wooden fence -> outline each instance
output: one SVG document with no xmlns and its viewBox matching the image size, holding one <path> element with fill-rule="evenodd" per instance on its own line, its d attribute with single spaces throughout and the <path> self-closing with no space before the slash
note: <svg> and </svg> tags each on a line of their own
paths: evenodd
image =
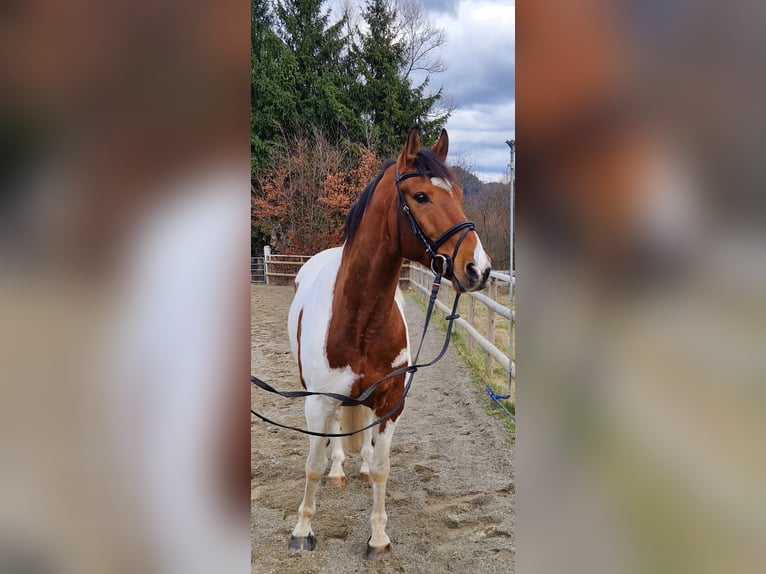
<svg viewBox="0 0 766 574">
<path fill-rule="evenodd" d="M 485 294 L 481 292 L 464 293 L 467 298 L 467 312 L 454 322 L 467 336 L 468 351 L 472 352 L 475 344 L 485 353 L 485 372 L 487 376 L 492 372 L 493 361 L 498 363 L 511 377 L 515 378 L 515 365 L 512 359 L 512 340 L 508 341 L 507 352 L 498 348 L 496 338 L 496 323 L 498 316 L 508 320 L 508 335 L 512 338 L 512 327 L 515 320 L 515 311 L 498 302 L 498 291 L 508 292 L 510 301 L 511 288 L 516 279 L 507 274 L 492 270 Z M 410 263 L 408 267 L 408 278 L 410 287 L 418 291 L 427 298 L 430 294 L 434 275 L 430 270 L 416 263 Z M 442 299 L 450 302 L 454 297 L 454 291 L 451 282 L 444 280 L 436 306 L 446 317 L 452 310 Z M 477 313 L 476 302 L 485 307 L 486 313 Z M 478 323 L 484 318 L 484 326 Z"/>
<path fill-rule="evenodd" d="M 311 256 L 301 255 L 279 255 L 271 254 L 265 256 L 264 260 L 265 264 L 264 276 L 267 285 L 287 285 L 292 283 L 300 268 Z"/>
</svg>

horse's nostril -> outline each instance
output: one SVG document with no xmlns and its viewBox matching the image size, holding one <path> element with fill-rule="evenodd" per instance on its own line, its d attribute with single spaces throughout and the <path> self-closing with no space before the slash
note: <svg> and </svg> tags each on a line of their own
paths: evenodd
<svg viewBox="0 0 766 574">
<path fill-rule="evenodd" d="M 483 275 L 483 283 L 486 283 L 487 279 L 488 280 L 491 270 L 491 269 L 492 268 L 488 267 L 484 270 Z"/>
<path fill-rule="evenodd" d="M 479 279 L 479 275 L 473 262 L 469 262 L 466 266 L 466 273 L 468 277 L 471 282 L 475 282 Z"/>
</svg>

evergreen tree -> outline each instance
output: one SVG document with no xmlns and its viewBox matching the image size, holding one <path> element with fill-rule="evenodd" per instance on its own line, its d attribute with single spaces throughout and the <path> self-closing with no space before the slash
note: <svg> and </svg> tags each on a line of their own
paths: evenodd
<svg viewBox="0 0 766 574">
<path fill-rule="evenodd" d="M 254 174 L 259 172 L 268 164 L 270 144 L 277 138 L 280 129 L 290 132 L 297 130 L 301 122 L 300 103 L 293 87 L 298 83 L 298 66 L 294 55 L 276 34 L 273 30 L 275 22 L 269 7 L 269 0 L 251 0 L 251 166 Z"/>
<path fill-rule="evenodd" d="M 425 140 L 435 139 L 446 121 L 448 114 L 433 116 L 434 106 L 441 97 L 441 90 L 430 96 L 424 96 L 428 78 L 419 86 L 413 87 L 403 71 L 405 64 L 405 45 L 397 36 L 395 7 L 387 0 L 368 0 L 363 15 L 369 29 L 361 38 L 361 43 L 355 47 L 354 53 L 360 79 L 356 100 L 358 112 L 370 125 L 376 145 L 384 154 L 393 155 L 401 145 L 403 135 L 414 125 L 418 125 Z"/>
<path fill-rule="evenodd" d="M 359 135 L 360 122 L 351 104 L 351 87 L 354 81 L 354 73 L 348 56 L 345 52 L 346 40 L 343 34 L 345 17 L 330 25 L 330 11 L 322 12 L 323 0 L 280 0 L 276 4 L 277 33 L 293 56 L 297 72 L 290 86 L 300 111 L 299 126 L 307 133 L 318 128 L 334 142 L 349 137 L 355 139 Z"/>
</svg>

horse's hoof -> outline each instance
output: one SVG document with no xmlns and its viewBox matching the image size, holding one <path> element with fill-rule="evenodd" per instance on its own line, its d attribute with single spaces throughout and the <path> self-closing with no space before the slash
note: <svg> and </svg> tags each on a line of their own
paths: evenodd
<svg viewBox="0 0 766 574">
<path fill-rule="evenodd" d="M 367 545 L 365 555 L 365 559 L 369 560 L 373 560 L 379 558 L 388 554 L 391 552 L 391 544 L 389 543 L 382 547 L 378 548 L 372 547 L 369 543 L 369 539 Z"/>
<path fill-rule="evenodd" d="M 307 537 L 301 537 L 291 536 L 289 544 L 289 554 L 295 554 L 302 551 L 313 551 L 316 546 L 316 541 L 313 534 L 309 534 Z"/>
<path fill-rule="evenodd" d="M 324 480 L 324 484 L 329 486 L 336 487 L 342 487 L 346 485 L 346 480 L 345 476 L 327 476 Z"/>
<path fill-rule="evenodd" d="M 370 477 L 369 473 L 361 472 L 359 474 L 359 479 L 364 483 L 368 485 L 370 484 Z"/>
</svg>

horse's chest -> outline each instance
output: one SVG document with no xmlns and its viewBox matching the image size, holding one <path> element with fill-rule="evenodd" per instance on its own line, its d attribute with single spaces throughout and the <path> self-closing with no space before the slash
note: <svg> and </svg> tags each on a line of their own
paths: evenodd
<svg viewBox="0 0 766 574">
<path fill-rule="evenodd" d="M 406 363 L 409 357 L 407 335 L 404 321 L 398 308 L 394 305 L 394 312 L 390 314 L 386 321 L 379 321 L 364 328 L 354 324 L 344 324 L 340 321 L 330 325 L 327 342 L 327 354 L 330 365 L 335 368 L 349 366 L 356 374 L 365 376 L 382 372 L 387 373 L 396 367 Z"/>
</svg>

